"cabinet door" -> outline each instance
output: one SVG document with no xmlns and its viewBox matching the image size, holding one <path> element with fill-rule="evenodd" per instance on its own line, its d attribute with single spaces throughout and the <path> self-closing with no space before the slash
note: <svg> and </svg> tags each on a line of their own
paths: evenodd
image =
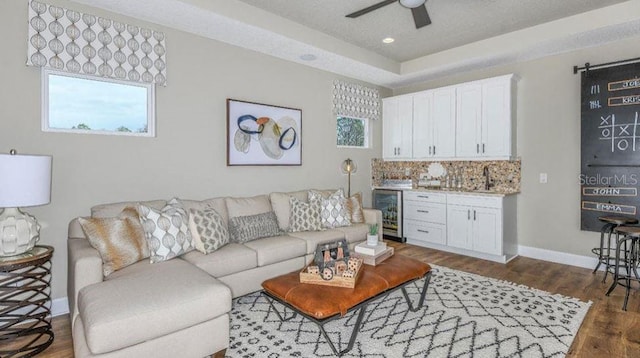
<svg viewBox="0 0 640 358">
<path fill-rule="evenodd" d="M 478 83 L 470 83 L 458 87 L 457 91 L 456 114 L 456 132 L 457 136 L 456 143 L 456 157 L 475 157 L 480 156 L 480 126 L 482 111 L 482 86 Z"/>
<path fill-rule="evenodd" d="M 433 91 L 433 109 L 432 113 L 433 139 L 433 146 L 432 151 L 434 157 L 454 157 L 456 154 L 456 89 L 453 87 Z"/>
<path fill-rule="evenodd" d="M 434 147 L 433 138 L 433 132 L 434 128 L 432 119 L 433 93 L 429 91 L 415 94 L 413 97 L 413 158 L 428 158 L 433 156 Z"/>
<path fill-rule="evenodd" d="M 502 226 L 501 209 L 491 208 L 474 207 L 472 212 L 473 228 L 472 249 L 475 251 L 497 255 L 502 255 Z"/>
<path fill-rule="evenodd" d="M 401 135 L 399 119 L 399 102 L 398 98 L 385 98 L 383 101 L 383 158 L 392 158 L 396 157 L 398 148 L 401 142 Z"/>
<path fill-rule="evenodd" d="M 472 225 L 471 216 L 472 208 L 468 206 L 448 205 L 447 208 L 447 245 L 453 247 L 468 249 L 472 249 Z"/>
<path fill-rule="evenodd" d="M 413 137 L 412 139 L 413 127 L 413 96 L 406 95 L 406 96 L 399 97 L 398 107 L 399 120 L 400 142 L 396 158 L 408 159 L 412 158 L 412 145 Z"/>
<path fill-rule="evenodd" d="M 511 82 L 510 78 L 502 78 L 495 80 L 490 80 L 482 84 L 482 118 L 481 129 L 482 133 L 481 152 L 482 156 L 511 156 Z"/>
</svg>

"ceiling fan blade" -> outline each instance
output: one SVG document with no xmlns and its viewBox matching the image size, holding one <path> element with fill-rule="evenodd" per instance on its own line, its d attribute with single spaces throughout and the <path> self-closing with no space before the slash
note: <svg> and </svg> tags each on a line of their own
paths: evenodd
<svg viewBox="0 0 640 358">
<path fill-rule="evenodd" d="M 428 25 L 431 24 L 431 21 L 427 11 L 426 5 L 423 5 L 412 9 L 411 8 L 416 28 L 417 29 Z"/>
<path fill-rule="evenodd" d="M 356 18 L 360 16 L 368 13 L 393 3 L 397 1 L 398 0 L 387 0 L 380 2 L 371 6 L 352 13 L 345 16 L 351 18 Z"/>
</svg>

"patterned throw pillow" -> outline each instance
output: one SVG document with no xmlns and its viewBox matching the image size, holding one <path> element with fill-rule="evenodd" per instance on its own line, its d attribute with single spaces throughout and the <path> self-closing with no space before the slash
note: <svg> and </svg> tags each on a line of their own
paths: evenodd
<svg viewBox="0 0 640 358">
<path fill-rule="evenodd" d="M 193 249 L 192 237 L 188 225 L 188 214 L 178 199 L 174 198 L 160 211 L 142 204 L 138 204 L 138 211 L 146 237 L 150 253 L 150 259 L 151 263 L 155 263 L 165 261 L 174 258 L 187 252 Z"/>
<path fill-rule="evenodd" d="M 100 218 L 79 218 L 79 221 L 90 243 L 99 253 L 103 262 L 103 274 L 105 277 L 116 271 L 139 261 L 150 256 L 144 232 L 140 223 L 137 211 L 132 207 L 126 207 L 118 217 Z"/>
<path fill-rule="evenodd" d="M 194 248 L 206 255 L 229 243 L 229 233 L 224 223 L 222 216 L 213 208 L 206 208 L 202 210 L 190 209 L 189 226 L 193 238 Z"/>
<path fill-rule="evenodd" d="M 273 211 L 263 213 L 253 215 L 232 217 L 229 221 L 229 232 L 231 242 L 240 243 L 245 243 L 259 238 L 275 236 L 283 234 L 279 228 L 276 215 Z"/>
<path fill-rule="evenodd" d="M 311 205 L 311 209 L 315 211 L 320 215 L 322 203 L 323 198 L 324 199 L 341 197 L 344 198 L 344 193 L 342 189 L 338 189 L 338 190 L 334 192 L 326 191 L 310 190 L 308 193 L 308 200 Z"/>
<path fill-rule="evenodd" d="M 364 223 L 365 221 L 363 210 L 362 200 L 361 193 L 357 193 L 352 196 L 346 199 L 347 208 L 350 214 L 351 223 Z"/>
<path fill-rule="evenodd" d="M 350 214 L 347 208 L 345 197 L 338 197 L 332 196 L 327 199 L 322 199 L 321 206 L 321 221 L 323 226 L 327 228 L 332 228 L 350 226 L 351 224 Z"/>
<path fill-rule="evenodd" d="M 291 207 L 290 220 L 288 227 L 290 232 L 309 231 L 313 231 L 322 230 L 323 228 L 321 224 L 320 211 L 312 209 L 312 204 L 303 202 L 292 196 L 288 199 Z"/>
</svg>

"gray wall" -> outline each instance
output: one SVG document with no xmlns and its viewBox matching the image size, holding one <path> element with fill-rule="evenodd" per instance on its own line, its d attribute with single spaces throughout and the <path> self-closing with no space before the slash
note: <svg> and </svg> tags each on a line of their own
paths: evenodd
<svg viewBox="0 0 640 358">
<path fill-rule="evenodd" d="M 522 173 L 521 192 L 518 196 L 518 237 L 519 245 L 592 257 L 589 250 L 599 242 L 599 234 L 580 231 L 580 75 L 573 75 L 573 65 L 582 65 L 586 62 L 596 64 L 637 57 L 637 49 L 640 38 L 636 37 L 606 45 L 522 63 L 466 73 L 393 91 L 395 95 L 504 74 L 513 73 L 519 75 L 517 109 L 517 130 L 518 136 L 517 151 L 522 160 Z M 539 173 L 548 173 L 548 184 L 539 184 Z"/>
<path fill-rule="evenodd" d="M 40 244 L 54 246 L 52 297 L 57 298 L 66 297 L 66 242 L 67 224 L 75 216 L 88 215 L 91 205 L 108 202 L 177 197 L 199 199 L 229 195 L 242 196 L 297 189 L 346 187 L 346 177 L 339 172 L 339 164 L 349 156 L 356 161 L 360 168 L 352 179 L 352 192 L 363 191 L 366 206 L 370 204 L 370 159 L 379 156 L 381 151 L 381 122 L 372 123 L 372 149 L 336 149 L 335 119 L 332 114 L 332 83 L 338 76 L 196 36 L 150 24 L 61 0 L 49 1 L 54 4 L 164 31 L 167 36 L 168 87 L 157 87 L 156 96 L 157 120 L 157 138 L 151 138 L 45 133 L 40 130 L 40 70 L 25 66 L 27 34 L 27 1 L 0 1 L 0 13 L 9 14 L 0 25 L 0 31 L 6 34 L 0 57 L 0 152 L 7 153 L 12 147 L 25 154 L 49 154 L 53 156 L 52 200 L 49 205 L 25 209 L 38 218 L 42 226 Z M 298 167 L 226 167 L 226 98 L 233 98 L 302 109 L 303 165 Z M 382 95 L 390 95 L 390 90 L 383 90 Z"/>
</svg>

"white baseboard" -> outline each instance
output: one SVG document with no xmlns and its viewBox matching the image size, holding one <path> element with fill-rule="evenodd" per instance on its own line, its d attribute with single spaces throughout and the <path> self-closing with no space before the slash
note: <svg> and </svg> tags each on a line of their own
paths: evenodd
<svg viewBox="0 0 640 358">
<path fill-rule="evenodd" d="M 60 298 L 52 300 L 51 309 L 51 313 L 53 317 L 68 314 L 69 312 L 69 306 L 67 297 L 62 297 L 64 298 Z"/>
<path fill-rule="evenodd" d="M 557 263 L 592 269 L 596 266 L 598 261 L 595 256 L 585 256 L 537 248 L 518 245 L 518 254 L 522 256 Z M 602 271 L 603 266 L 599 267 Z"/>
</svg>

